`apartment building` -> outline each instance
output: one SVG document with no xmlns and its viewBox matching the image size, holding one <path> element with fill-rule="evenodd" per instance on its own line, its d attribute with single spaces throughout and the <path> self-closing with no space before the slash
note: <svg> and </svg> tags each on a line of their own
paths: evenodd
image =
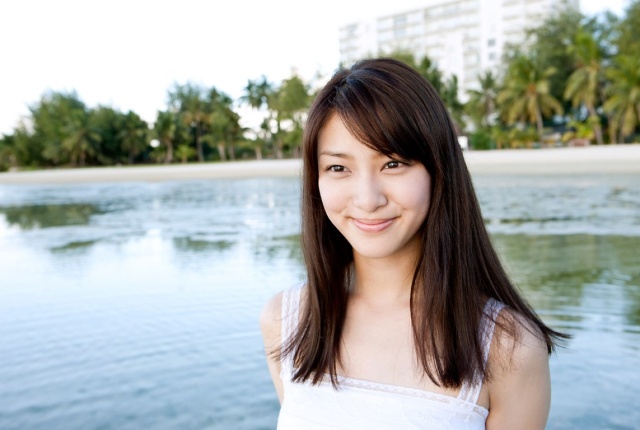
<svg viewBox="0 0 640 430">
<path fill-rule="evenodd" d="M 446 76 L 457 75 L 459 84 L 459 93 L 462 100 L 466 100 L 466 90 L 477 87 L 477 76 L 484 70 L 495 70 L 499 65 L 506 43 L 522 43 L 525 38 L 525 29 L 537 26 L 552 12 L 565 4 L 578 8 L 580 0 L 425 0 L 425 7 L 380 17 L 368 22 L 358 22 L 342 27 L 339 34 L 341 64 L 349 65 L 362 58 L 403 50 L 413 52 L 418 58 L 425 55 L 433 60 Z"/>
</svg>

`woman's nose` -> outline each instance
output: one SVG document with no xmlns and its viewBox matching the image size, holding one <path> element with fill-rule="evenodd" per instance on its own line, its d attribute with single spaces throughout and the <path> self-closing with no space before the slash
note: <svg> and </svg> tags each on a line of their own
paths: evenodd
<svg viewBox="0 0 640 430">
<path fill-rule="evenodd" d="M 388 201 L 386 195 L 383 185 L 380 180 L 373 175 L 364 175 L 358 178 L 354 188 L 353 200 L 354 206 L 366 213 L 373 213 L 380 207 L 386 205 Z"/>
</svg>

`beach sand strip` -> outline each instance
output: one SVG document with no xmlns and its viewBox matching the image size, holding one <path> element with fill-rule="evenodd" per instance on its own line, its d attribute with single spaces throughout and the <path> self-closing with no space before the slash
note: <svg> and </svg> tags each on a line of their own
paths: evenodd
<svg viewBox="0 0 640 430">
<path fill-rule="evenodd" d="M 0 184 L 64 184 L 98 182 L 148 182 L 226 178 L 279 177 L 299 176 L 301 172 L 301 161 L 297 159 L 286 160 L 260 160 L 187 164 L 131 166 L 54 169 L 0 173 Z M 473 175 L 500 175 L 523 174 L 535 175 L 556 174 L 640 174 L 640 144 L 622 145 L 593 146 L 578 148 L 569 148 L 472 151 L 465 152 L 465 159 L 468 167 Z"/>
</svg>

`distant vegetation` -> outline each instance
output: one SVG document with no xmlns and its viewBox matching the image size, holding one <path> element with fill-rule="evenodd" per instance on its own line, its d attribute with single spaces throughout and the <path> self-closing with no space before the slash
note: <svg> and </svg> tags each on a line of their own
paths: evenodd
<svg viewBox="0 0 640 430">
<path fill-rule="evenodd" d="M 468 134 L 472 148 L 479 149 L 567 144 L 598 144 L 637 141 L 640 124 L 640 0 L 629 3 L 622 19 L 609 13 L 588 17 L 572 9 L 562 10 L 528 33 L 528 42 L 523 46 L 507 47 L 501 70 L 487 71 L 478 77 L 478 89 L 469 91 L 466 104 L 459 101 L 457 77 L 445 77 L 427 57 L 419 58 L 405 51 L 386 54 L 407 62 L 429 80 L 440 93 L 461 133 Z M 0 170 L 68 166 L 92 166 L 149 163 L 174 163 L 179 162 L 296 157 L 299 153 L 305 114 L 314 96 L 311 85 L 295 75 L 278 83 L 269 82 L 265 77 L 248 81 L 244 94 L 238 101 L 213 87 L 206 88 L 190 83 L 174 85 L 168 92 L 166 110 L 158 111 L 154 124 L 147 124 L 136 112 L 122 112 L 107 106 L 88 107 L 75 92 L 47 92 L 30 107 L 30 115 L 22 119 L 11 134 L 0 137 Z M 242 129 L 236 108 L 240 103 L 262 114 L 262 123 L 255 129 Z"/>
</svg>

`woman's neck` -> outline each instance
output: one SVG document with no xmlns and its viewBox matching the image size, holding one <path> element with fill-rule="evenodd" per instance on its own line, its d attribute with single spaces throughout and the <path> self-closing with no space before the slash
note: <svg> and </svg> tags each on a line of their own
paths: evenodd
<svg viewBox="0 0 640 430">
<path fill-rule="evenodd" d="M 354 273 L 352 294 L 375 303 L 386 303 L 390 304 L 402 302 L 408 303 L 411 291 L 411 285 L 417 262 L 416 252 L 402 253 L 398 255 L 374 259 L 365 257 L 354 252 Z"/>
</svg>

